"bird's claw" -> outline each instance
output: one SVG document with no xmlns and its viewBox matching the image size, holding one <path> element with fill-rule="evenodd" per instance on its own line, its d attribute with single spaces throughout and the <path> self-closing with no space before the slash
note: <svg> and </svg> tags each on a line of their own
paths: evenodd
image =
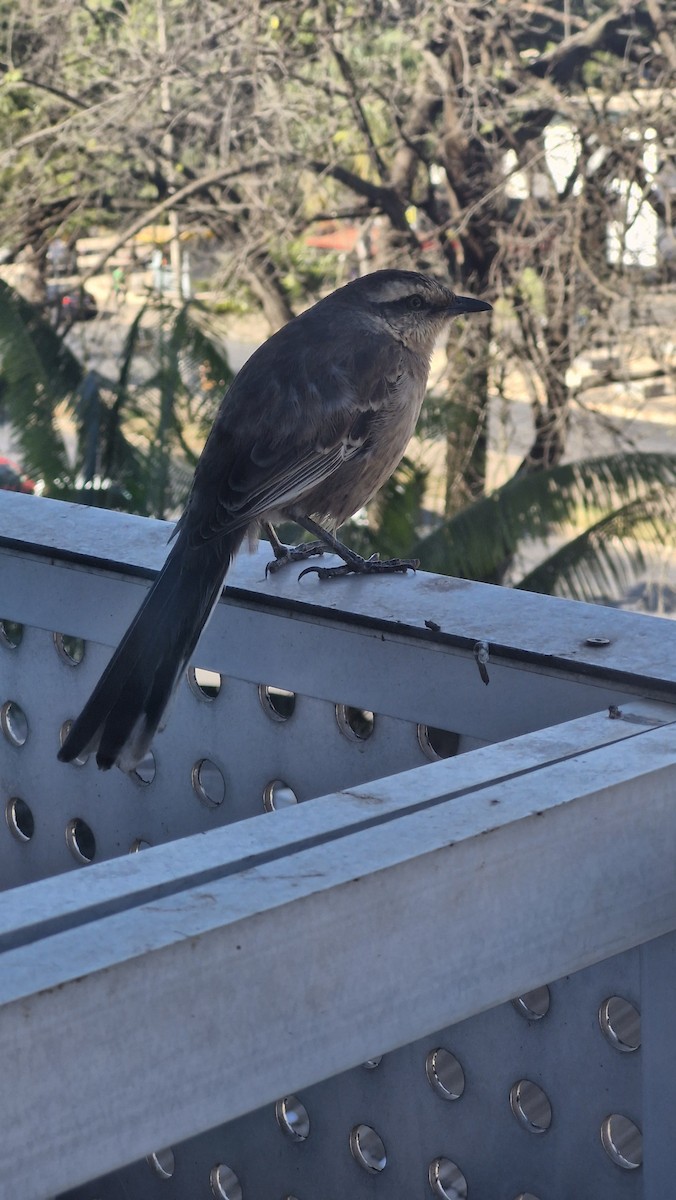
<svg viewBox="0 0 676 1200">
<path fill-rule="evenodd" d="M 269 574 L 273 574 L 289 564 L 305 560 L 310 557 L 323 555 L 326 549 L 321 542 L 308 542 L 293 546 L 284 546 L 280 552 L 275 554 L 275 558 L 266 564 L 265 573 L 266 579 Z"/>
<path fill-rule="evenodd" d="M 365 559 L 355 556 L 355 561 L 345 562 L 341 566 L 331 567 L 310 566 L 305 568 L 298 576 L 299 581 L 305 576 L 312 573 L 316 574 L 320 580 L 328 580 L 353 574 L 358 575 L 368 575 L 405 573 L 409 570 L 416 571 L 420 565 L 418 559 L 406 560 L 397 559 L 381 560 L 377 554 Z"/>
</svg>

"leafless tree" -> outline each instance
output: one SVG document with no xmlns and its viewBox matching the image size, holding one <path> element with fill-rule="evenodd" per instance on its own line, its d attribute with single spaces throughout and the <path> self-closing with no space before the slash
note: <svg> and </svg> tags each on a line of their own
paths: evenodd
<svg viewBox="0 0 676 1200">
<path fill-rule="evenodd" d="M 96 8 L 80 0 L 0 0 L 0 105 L 3 118 L 1 236 L 11 258 L 27 248 L 41 256 L 56 232 L 72 239 L 93 223 L 109 225 L 121 245 L 145 225 L 175 217 L 182 229 L 207 228 L 223 252 L 226 276 L 246 284 L 275 328 L 321 285 L 332 264 L 313 262 L 304 236 L 324 218 L 369 236 L 373 266 L 403 264 L 445 271 L 461 289 L 500 299 L 509 307 L 495 319 L 501 350 L 528 364 L 534 420 L 533 442 L 521 465 L 528 472 L 559 462 L 565 450 L 570 396 L 566 378 L 572 360 L 617 312 L 618 296 L 631 287 L 623 254 L 610 263 L 606 235 L 611 222 L 622 232 L 633 222 L 637 193 L 668 229 L 671 222 L 668 166 L 673 172 L 676 50 L 667 0 L 620 0 L 581 6 L 502 0 L 490 5 L 470 0 L 378 0 L 260 3 L 186 0 L 120 0 Z M 485 481 L 489 372 L 485 335 L 467 322 L 449 362 L 450 419 L 447 432 L 447 511 L 482 492 Z M 569 171 L 555 179 L 547 141 L 555 125 L 568 132 Z"/>
</svg>

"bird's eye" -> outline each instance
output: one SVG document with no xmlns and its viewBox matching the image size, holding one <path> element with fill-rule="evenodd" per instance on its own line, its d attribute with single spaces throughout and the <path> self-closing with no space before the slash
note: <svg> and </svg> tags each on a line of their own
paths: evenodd
<svg viewBox="0 0 676 1200">
<path fill-rule="evenodd" d="M 424 302 L 421 296 L 417 294 L 414 294 L 409 297 L 408 303 L 411 310 L 420 310 L 423 306 Z"/>
</svg>

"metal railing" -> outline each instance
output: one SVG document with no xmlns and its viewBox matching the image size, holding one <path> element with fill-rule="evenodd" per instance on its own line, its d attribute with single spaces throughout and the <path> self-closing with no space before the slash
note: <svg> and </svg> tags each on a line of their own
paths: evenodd
<svg viewBox="0 0 676 1200">
<path fill-rule="evenodd" d="M 265 551 L 240 557 L 163 731 L 136 776 L 55 761 L 61 730 L 79 709 L 165 553 L 167 527 L 162 523 L 8 494 L 0 504 L 0 774 L 6 830 L 0 840 L 0 1062 L 4 1146 L 0 1161 L 0 1196 L 90 1198 L 215 1196 L 230 1200 L 449 1197 L 555 1200 L 669 1196 L 674 1168 L 676 920 L 676 626 L 668 621 L 427 575 L 326 584 L 288 572 L 265 580 Z"/>
</svg>

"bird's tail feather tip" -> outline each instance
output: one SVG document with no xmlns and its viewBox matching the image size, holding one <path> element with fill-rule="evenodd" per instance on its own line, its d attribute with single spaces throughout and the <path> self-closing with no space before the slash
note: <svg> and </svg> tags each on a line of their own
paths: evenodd
<svg viewBox="0 0 676 1200">
<path fill-rule="evenodd" d="M 179 540 L 81 712 L 71 728 L 58 754 L 59 761 L 68 762 L 85 753 L 96 751 L 97 766 L 106 771 L 116 764 L 127 773 L 133 772 L 147 752 L 157 729 L 166 719 L 169 705 L 206 621 L 218 600 L 225 571 L 234 549 L 230 544 L 203 547 L 191 573 L 183 569 Z"/>
<path fill-rule="evenodd" d="M 132 773 L 146 754 L 150 745 L 154 731 L 150 731 L 144 713 L 140 713 L 132 725 L 126 723 L 105 723 L 97 732 L 97 736 L 89 740 L 86 746 L 82 745 L 81 738 L 70 742 L 70 733 L 57 753 L 58 761 L 69 763 L 78 758 L 95 752 L 97 765 L 102 770 L 108 770 L 117 764 L 126 773 Z"/>
<path fill-rule="evenodd" d="M 74 722 L 56 756 L 60 762 L 69 763 L 82 756 L 89 754 L 92 750 L 96 748 L 97 742 L 95 737 L 89 738 L 86 745 L 81 736 L 78 737 L 77 730 Z"/>
</svg>

